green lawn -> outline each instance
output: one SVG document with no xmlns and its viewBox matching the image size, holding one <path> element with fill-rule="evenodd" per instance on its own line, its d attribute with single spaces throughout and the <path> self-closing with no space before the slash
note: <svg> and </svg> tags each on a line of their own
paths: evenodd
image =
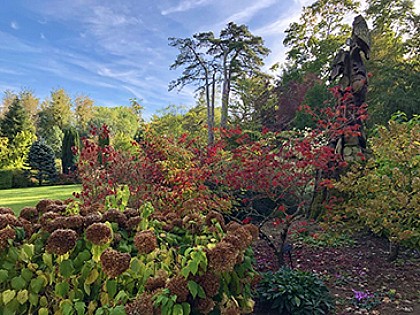
<svg viewBox="0 0 420 315">
<path fill-rule="evenodd" d="M 26 206 L 35 206 L 39 200 L 44 199 L 63 200 L 72 197 L 72 192 L 80 192 L 81 186 L 79 185 L 64 185 L 60 186 L 44 186 L 40 187 L 20 188 L 14 189 L 0 190 L 0 207 L 9 207 L 13 209 L 16 214 L 19 213 L 22 208 Z"/>
</svg>

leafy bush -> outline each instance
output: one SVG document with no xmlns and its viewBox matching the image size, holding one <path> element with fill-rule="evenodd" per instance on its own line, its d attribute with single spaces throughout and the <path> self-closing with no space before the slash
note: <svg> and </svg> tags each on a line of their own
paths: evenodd
<svg viewBox="0 0 420 315">
<path fill-rule="evenodd" d="M 396 258 L 399 244 L 416 248 L 420 246 L 420 205 L 420 126 L 419 119 L 415 117 L 411 121 L 403 122 L 390 121 L 388 128 L 382 126 L 378 128 L 376 137 L 371 139 L 373 157 L 365 164 L 354 165 L 352 169 L 335 185 L 339 192 L 344 195 L 346 200 L 338 210 L 335 217 L 342 216 L 342 222 L 371 229 L 376 234 L 387 237 L 395 247 L 392 258 Z"/>
<path fill-rule="evenodd" d="M 28 174 L 28 170 L 20 169 L 13 169 L 13 175 L 12 188 L 23 188 L 32 186 L 33 184 L 29 178 Z"/>
<path fill-rule="evenodd" d="M 313 274 L 307 272 L 285 268 L 274 273 L 270 272 L 265 273 L 258 285 L 257 292 L 259 299 L 263 306 L 268 310 L 275 310 L 280 314 L 291 314 L 295 315 L 304 314 L 327 314 L 333 310 L 333 301 L 328 289 L 322 281 Z"/>
<path fill-rule="evenodd" d="M 8 169 L 6 170 L 0 170 L 0 189 L 7 189 L 12 188 L 13 178 L 13 174 L 12 170 L 8 170 Z"/>
<path fill-rule="evenodd" d="M 77 213 L 77 206 L 73 203 L 68 205 L 50 200 L 41 200 L 37 206 L 22 209 L 19 219 L 15 217 L 9 208 L 0 208 L 0 308 L 3 315 L 14 314 L 96 314 L 110 315 L 127 314 L 207 314 L 211 312 L 240 314 L 252 312 L 251 285 L 255 274 L 252 268 L 250 245 L 255 234 L 255 227 L 251 225 L 226 224 L 219 213 L 211 212 L 205 215 L 197 211 L 184 216 L 174 213 L 164 213 L 154 210 L 148 202 L 140 210 L 128 209 L 110 209 L 102 214 L 91 209 L 85 217 Z"/>
</svg>

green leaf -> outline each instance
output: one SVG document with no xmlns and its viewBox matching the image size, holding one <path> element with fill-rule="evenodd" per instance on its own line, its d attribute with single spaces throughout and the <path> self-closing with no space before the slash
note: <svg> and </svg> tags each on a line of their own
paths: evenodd
<svg viewBox="0 0 420 315">
<path fill-rule="evenodd" d="M 111 309 L 109 315 L 126 315 L 126 313 L 124 307 L 124 306 L 119 305 L 121 306 L 116 306 L 115 308 Z"/>
<path fill-rule="evenodd" d="M 191 307 L 189 303 L 185 302 L 182 303 L 183 310 L 183 314 L 185 315 L 189 315 L 191 312 Z"/>
<path fill-rule="evenodd" d="M 26 243 L 22 245 L 21 253 L 21 257 L 23 261 L 28 262 L 32 257 L 34 255 L 35 245 Z"/>
<path fill-rule="evenodd" d="M 10 301 L 14 299 L 16 295 L 16 291 L 12 290 L 5 290 L 4 292 L 3 290 L 2 296 L 3 302 L 4 304 L 8 304 Z"/>
<path fill-rule="evenodd" d="M 184 278 L 187 278 L 190 272 L 191 272 L 189 267 L 184 267 L 183 269 L 182 267 L 181 274 Z"/>
<path fill-rule="evenodd" d="M 38 305 L 39 298 L 38 294 L 30 293 L 29 296 L 29 301 L 31 305 L 36 306 Z"/>
<path fill-rule="evenodd" d="M 85 284 L 88 285 L 89 285 L 95 282 L 97 279 L 99 275 L 99 273 L 97 269 L 92 269 L 90 273 L 89 274 L 89 275 L 85 281 Z"/>
<path fill-rule="evenodd" d="M 25 288 L 26 288 L 27 284 L 25 280 L 24 280 L 22 276 L 19 276 L 12 278 L 11 283 L 11 287 L 16 290 L 21 290 Z"/>
<path fill-rule="evenodd" d="M 30 288 L 31 292 L 35 293 L 39 293 L 42 290 L 46 283 L 45 282 L 43 278 L 38 276 L 37 278 L 31 280 L 30 284 Z"/>
<path fill-rule="evenodd" d="M 300 306 L 301 302 L 302 301 L 298 298 L 300 297 L 295 296 L 294 299 L 297 306 L 298 308 Z"/>
<path fill-rule="evenodd" d="M 23 290 L 19 291 L 16 297 L 17 301 L 22 305 L 27 302 L 29 297 L 28 295 L 28 291 L 26 290 Z"/>
<path fill-rule="evenodd" d="M 115 296 L 117 289 L 117 284 L 116 280 L 107 280 L 106 284 L 106 288 L 108 293 L 109 298 L 111 299 Z"/>
<path fill-rule="evenodd" d="M 71 301 L 69 300 L 64 300 L 60 302 L 60 309 L 62 310 L 62 314 L 65 315 L 69 315 L 73 314 L 73 306 Z"/>
<path fill-rule="evenodd" d="M 59 269 L 60 273 L 64 278 L 68 278 L 74 274 L 75 269 L 71 260 L 65 260 L 61 262 Z"/>
<path fill-rule="evenodd" d="M 175 304 L 173 308 L 173 312 L 171 313 L 178 315 L 184 315 L 183 308 L 181 304 Z"/>
<path fill-rule="evenodd" d="M 8 279 L 8 272 L 7 270 L 1 269 L 0 272 L 0 284 L 5 283 Z"/>
<path fill-rule="evenodd" d="M 190 292 L 193 298 L 195 299 L 198 293 L 198 287 L 199 285 L 195 282 L 190 280 L 187 285 Z"/>
<path fill-rule="evenodd" d="M 60 282 L 62 283 L 57 283 L 55 286 L 55 292 L 58 296 L 63 297 L 68 294 L 69 288 L 69 283 L 67 282 Z"/>
<path fill-rule="evenodd" d="M 48 309 L 46 308 L 40 308 L 38 312 L 38 315 L 48 315 L 49 313 L 48 314 Z"/>
<path fill-rule="evenodd" d="M 197 274 L 198 270 L 198 264 L 200 263 L 195 260 L 192 260 L 188 265 L 189 269 L 190 269 L 192 274 L 195 275 Z"/>
<path fill-rule="evenodd" d="M 51 268 L 53 267 L 52 258 L 52 254 L 46 253 L 45 252 L 42 256 L 43 261 L 45 264 L 47 266 Z"/>
<path fill-rule="evenodd" d="M 27 268 L 23 268 L 25 269 L 22 269 L 21 274 L 22 278 L 27 282 L 28 282 L 32 279 L 33 275 L 33 272 Z"/>
<path fill-rule="evenodd" d="M 198 296 L 201 298 L 205 298 L 206 296 L 204 289 L 199 285 L 198 286 Z"/>
<path fill-rule="evenodd" d="M 74 309 L 76 310 L 77 314 L 78 315 L 84 315 L 85 313 L 85 303 L 81 301 L 78 301 L 74 303 Z"/>
</svg>

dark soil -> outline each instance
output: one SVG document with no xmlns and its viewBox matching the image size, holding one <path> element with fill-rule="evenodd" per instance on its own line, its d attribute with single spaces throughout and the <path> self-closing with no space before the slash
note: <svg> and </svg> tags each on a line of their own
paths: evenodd
<svg viewBox="0 0 420 315">
<path fill-rule="evenodd" d="M 314 247 L 301 243 L 293 244 L 292 261 L 294 268 L 315 273 L 326 283 L 335 299 L 336 305 L 336 314 L 366 314 L 379 315 L 420 314 L 420 255 L 418 251 L 412 250 L 403 250 L 396 261 L 388 262 L 389 247 L 386 240 L 376 237 L 371 234 L 360 234 L 353 237 L 355 241 L 355 246 L 338 247 L 334 248 L 328 247 Z M 262 239 L 254 243 L 254 252 L 257 259 L 257 271 L 277 270 L 279 266 L 273 251 Z M 365 305 L 356 304 L 353 290 L 358 291 L 369 292 L 372 296 Z M 288 257 L 285 257 L 289 266 L 290 264 Z M 267 314 L 256 311 L 255 314 Z M 258 310 L 258 300 L 255 308 Z M 276 237 L 274 231 L 271 236 Z"/>
</svg>

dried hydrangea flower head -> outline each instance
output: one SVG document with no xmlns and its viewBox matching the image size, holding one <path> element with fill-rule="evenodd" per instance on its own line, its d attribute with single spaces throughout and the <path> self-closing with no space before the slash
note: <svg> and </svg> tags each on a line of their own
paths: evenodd
<svg viewBox="0 0 420 315">
<path fill-rule="evenodd" d="M 154 291 L 161 288 L 164 288 L 166 284 L 166 282 L 168 278 L 167 272 L 161 269 L 159 269 L 155 277 L 152 277 L 147 280 L 145 285 L 145 289 L 148 291 Z"/>
<path fill-rule="evenodd" d="M 143 231 L 138 231 L 134 237 L 134 244 L 140 254 L 148 254 L 152 252 L 158 246 L 156 236 L 154 232 L 150 230 L 147 230 Z"/>
<path fill-rule="evenodd" d="M 73 215 L 66 217 L 64 225 L 67 229 L 71 229 L 74 230 L 79 233 L 82 233 L 84 229 L 84 217 L 80 215 Z"/>
<path fill-rule="evenodd" d="M 21 211 L 19 215 L 19 218 L 23 218 L 33 223 L 37 222 L 39 217 L 38 216 L 38 209 L 37 211 L 36 207 L 24 207 Z"/>
<path fill-rule="evenodd" d="M 131 257 L 129 253 L 124 253 L 108 248 L 101 254 L 100 259 L 103 272 L 110 278 L 114 278 L 120 275 L 128 269 L 130 265 Z"/>
<path fill-rule="evenodd" d="M 16 237 L 16 233 L 15 230 L 9 227 L 7 227 L 0 230 L 0 251 L 8 247 L 9 243 L 8 242 L 9 239 L 13 239 Z"/>
<path fill-rule="evenodd" d="M 84 217 L 84 227 L 86 228 L 91 225 L 91 224 L 96 223 L 102 222 L 102 216 L 98 214 L 89 214 L 85 216 Z"/>
<path fill-rule="evenodd" d="M 223 241 L 219 242 L 213 249 L 207 250 L 208 266 L 210 269 L 216 272 L 227 272 L 232 271 L 236 263 L 237 257 L 239 253 L 237 249 L 231 244 Z"/>
<path fill-rule="evenodd" d="M 200 299 L 195 300 L 195 304 L 196 308 L 200 313 L 201 314 L 209 314 L 214 308 L 216 304 L 215 303 L 211 298 L 207 297 L 203 299 L 199 298 Z"/>
<path fill-rule="evenodd" d="M 169 289 L 171 295 L 175 295 L 177 296 L 176 301 L 179 303 L 186 302 L 189 294 L 188 284 L 188 280 L 183 277 L 184 276 L 178 275 L 169 280 L 165 287 Z"/>
<path fill-rule="evenodd" d="M 225 221 L 223 215 L 218 212 L 214 211 L 210 211 L 206 216 L 205 220 L 206 224 L 206 225 L 210 227 L 214 225 L 214 222 L 218 222 L 224 231 L 225 229 Z"/>
<path fill-rule="evenodd" d="M 12 209 L 8 207 L 0 207 L 0 214 L 8 214 L 15 215 Z"/>
<path fill-rule="evenodd" d="M 154 315 L 153 300 L 153 294 L 148 292 L 144 292 L 133 301 L 125 306 L 125 312 L 129 315 Z"/>
<path fill-rule="evenodd" d="M 46 251 L 53 254 L 62 255 L 67 253 L 75 247 L 77 239 L 77 234 L 75 231 L 68 229 L 58 229 L 53 232 L 49 237 L 47 241 L 46 247 Z"/>
<path fill-rule="evenodd" d="M 44 199 L 42 200 L 41 200 L 37 203 L 36 208 L 40 214 L 48 212 L 47 211 L 47 207 L 48 207 L 53 204 L 54 204 L 54 201 L 48 199 Z"/>
<path fill-rule="evenodd" d="M 108 225 L 103 223 L 93 223 L 86 229 L 85 233 L 86 239 L 96 245 L 104 245 L 110 242 L 112 238 L 112 232 Z"/>
<path fill-rule="evenodd" d="M 0 229 L 6 228 L 7 226 L 14 227 L 18 226 L 22 226 L 18 219 L 16 218 L 14 214 L 13 215 L 8 213 L 4 214 L 0 214 Z"/>
<path fill-rule="evenodd" d="M 125 227 L 125 226 L 127 219 L 126 215 L 124 213 L 117 209 L 110 209 L 104 213 L 102 219 L 104 221 L 113 222 L 117 223 L 119 227 Z"/>
<path fill-rule="evenodd" d="M 211 298 L 217 295 L 220 287 L 220 278 L 214 273 L 210 271 L 209 271 L 204 274 L 195 278 L 195 280 L 203 289 L 206 295 L 206 297 L 210 297 Z"/>
</svg>

